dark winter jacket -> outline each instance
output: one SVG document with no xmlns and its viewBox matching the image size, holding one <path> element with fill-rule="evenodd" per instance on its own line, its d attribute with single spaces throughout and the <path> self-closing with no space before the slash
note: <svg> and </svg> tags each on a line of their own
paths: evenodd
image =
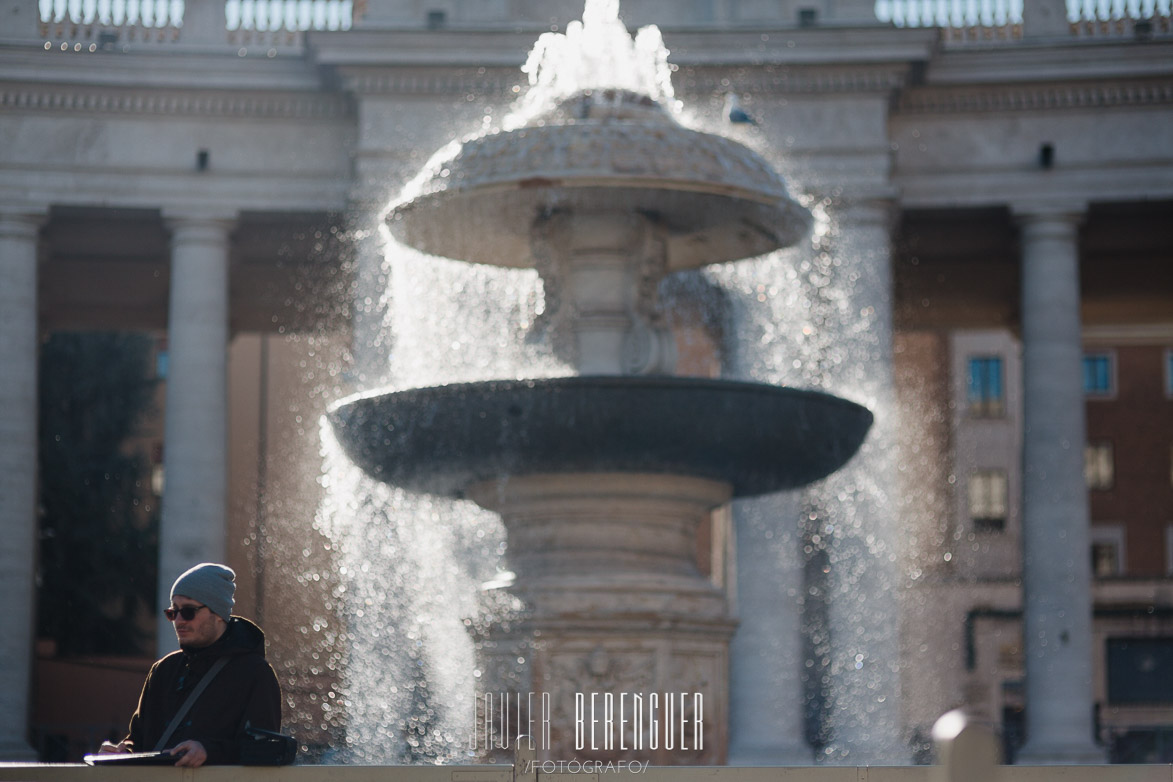
<svg viewBox="0 0 1173 782">
<path fill-rule="evenodd" d="M 170 748 L 188 739 L 198 741 L 207 749 L 207 764 L 234 764 L 239 762 L 239 749 L 247 722 L 256 728 L 279 731 L 281 723 L 281 699 L 280 688 L 273 670 L 264 657 L 264 635 L 261 629 L 249 620 L 233 616 L 220 640 L 203 649 L 174 652 L 157 661 L 148 673 L 136 711 L 131 719 L 128 739 L 136 752 L 152 751 L 168 725 L 197 683 L 219 657 L 227 656 L 231 659 L 200 695 L 166 744 Z"/>
</svg>

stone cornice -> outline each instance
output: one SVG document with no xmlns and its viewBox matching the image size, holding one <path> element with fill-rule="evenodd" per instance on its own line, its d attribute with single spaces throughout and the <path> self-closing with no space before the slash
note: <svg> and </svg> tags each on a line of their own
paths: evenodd
<svg viewBox="0 0 1173 782">
<path fill-rule="evenodd" d="M 930 58 L 938 40 L 935 30 L 907 30 L 884 27 L 827 27 L 808 29 L 755 29 L 690 31 L 664 30 L 671 61 L 679 70 L 674 80 L 678 92 L 697 94 L 734 90 L 763 93 L 847 93 L 892 91 L 906 83 L 913 64 Z M 306 39 L 314 61 L 335 71 L 345 88 L 364 94 L 469 94 L 505 95 L 526 81 L 519 69 L 535 36 L 531 33 L 491 31 L 362 31 L 311 33 Z"/>
<path fill-rule="evenodd" d="M 1125 166 L 1052 172 L 1043 177 L 1035 170 L 952 170 L 929 173 L 896 170 L 891 179 L 901 192 L 901 203 L 907 208 L 939 208 L 1005 206 L 1012 193 L 1016 203 L 1046 204 L 1070 198 L 1072 194 L 1093 194 L 1096 203 L 1127 202 L 1142 200 L 1165 200 L 1173 197 L 1173 160 L 1151 160 L 1129 167 Z"/>
<path fill-rule="evenodd" d="M 392 94 L 421 95 L 446 95 L 461 96 L 472 94 L 492 97 L 513 95 L 513 87 L 525 87 L 525 76 L 516 68 L 388 67 L 357 66 L 340 68 L 338 72 L 339 80 L 345 90 L 365 95 Z"/>
<path fill-rule="evenodd" d="M 755 25 L 739 28 L 717 28 L 701 30 L 681 30 L 661 25 L 670 62 L 680 67 L 701 66 L 755 67 L 781 65 L 828 65 L 917 61 L 927 59 L 939 44 L 939 32 L 930 28 L 897 28 L 879 25 L 858 27 L 825 25 L 811 28 L 772 28 Z M 508 68 L 517 73 L 541 31 L 445 30 L 353 30 L 342 32 L 311 32 L 306 34 L 306 47 L 314 62 L 336 67 L 357 66 L 465 68 Z"/>
<path fill-rule="evenodd" d="M 882 63 L 845 66 L 797 65 L 753 70 L 708 66 L 681 67 L 673 80 L 678 95 L 702 95 L 732 91 L 760 94 L 805 94 L 886 93 L 899 89 L 907 83 L 911 69 L 907 64 Z M 457 95 L 510 96 L 516 86 L 524 89 L 526 77 L 517 70 L 510 68 L 471 68 L 346 66 L 338 69 L 339 80 L 346 90 L 362 94 Z"/>
<path fill-rule="evenodd" d="M 162 89 L 129 89 L 106 87 L 61 86 L 38 84 L 0 84 L 0 112 L 50 112 L 214 117 L 250 119 L 269 119 L 330 120 L 347 118 L 353 114 L 350 102 L 345 96 L 329 93 L 316 93 L 197 91 Z"/>
<path fill-rule="evenodd" d="M 1162 79 L 1009 85 L 1004 84 L 975 87 L 920 87 L 905 92 L 898 101 L 896 114 L 948 114 L 1025 111 L 1095 109 L 1114 107 L 1168 106 L 1173 103 L 1173 78 Z"/>
<path fill-rule="evenodd" d="M 348 31 L 311 32 L 306 35 L 306 46 L 314 61 L 321 65 L 340 67 L 347 66 L 473 68 L 479 67 L 508 68 L 520 75 L 520 68 L 539 34 L 508 31 L 412 30 L 352 30 Z"/>
<path fill-rule="evenodd" d="M 899 89 L 905 85 L 909 77 L 910 65 L 884 63 L 845 66 L 796 65 L 754 70 L 738 69 L 734 75 L 725 70 L 696 67 L 681 68 L 674 80 L 678 94 L 709 94 L 733 91 L 760 94 L 828 93 L 832 94 L 855 93 L 884 93 Z"/>
<path fill-rule="evenodd" d="M 742 30 L 664 31 L 665 42 L 670 50 L 670 61 L 681 67 L 720 66 L 747 68 L 787 66 L 859 66 L 876 63 L 894 64 L 927 61 L 939 47 L 939 32 L 932 28 L 898 28 L 881 25 L 869 26 L 835 26 L 830 24 L 808 28 L 755 28 Z"/>
<path fill-rule="evenodd" d="M 320 173 L 291 176 L 268 174 L 264 176 L 249 175 L 223 176 L 213 180 L 195 177 L 188 173 L 156 173 L 149 175 L 134 171 L 0 171 L 0 193 L 13 193 L 11 206 L 5 206 L 11 200 L 0 196 L 0 209 L 34 210 L 36 204 L 67 204 L 80 207 L 117 205 L 123 208 L 172 210 L 176 214 L 221 214 L 224 210 L 281 212 L 286 211 L 342 211 L 346 208 L 351 182 L 343 177 Z"/>
<path fill-rule="evenodd" d="M 274 90 L 307 91 L 322 89 L 321 76 L 314 63 L 310 62 L 300 53 L 269 56 L 249 52 L 238 47 L 196 50 L 174 46 L 136 50 L 62 51 L 35 45 L 17 46 L 0 43 L 0 79 L 9 82 L 82 85 L 101 87 L 139 88 L 146 86 L 158 89 L 193 90 Z"/>
<path fill-rule="evenodd" d="M 1139 42 L 1134 41 L 1069 39 L 1044 43 L 1024 41 L 1007 44 L 974 45 L 939 52 L 926 67 L 924 83 L 934 86 L 976 86 L 996 83 L 1009 84 L 1087 81 L 1112 79 L 1135 80 L 1173 76 L 1173 42 L 1163 41 Z"/>
</svg>

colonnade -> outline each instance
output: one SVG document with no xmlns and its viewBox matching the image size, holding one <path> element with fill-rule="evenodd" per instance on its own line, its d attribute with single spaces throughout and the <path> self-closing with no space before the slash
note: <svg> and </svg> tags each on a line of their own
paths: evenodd
<svg viewBox="0 0 1173 782">
<path fill-rule="evenodd" d="M 184 216 L 172 220 L 170 307 L 168 325 L 169 371 L 165 417 L 166 490 L 160 534 L 159 605 L 167 606 L 172 579 L 195 562 L 224 559 L 227 503 L 227 418 L 228 250 L 232 219 Z M 0 569 L 0 605 L 6 618 L 0 643 L 0 761 L 33 758 L 27 739 L 35 630 L 35 570 L 37 559 L 37 463 L 38 263 L 40 227 L 47 221 L 47 210 L 0 211 L 0 373 Z M 170 623 L 160 617 L 158 637 L 159 655 L 177 647 Z"/>
<path fill-rule="evenodd" d="M 1027 740 L 1017 761 L 1032 764 L 1103 763 L 1104 755 L 1094 742 L 1090 520 L 1083 466 L 1085 416 L 1082 384 L 1078 229 L 1085 205 L 1027 204 L 1014 209 L 1021 231 L 1021 303 L 1024 362 L 1023 589 Z M 743 765 L 781 765 L 808 760 L 811 752 L 800 744 L 805 705 L 798 682 L 800 637 L 801 538 L 794 534 L 764 534 L 786 520 L 762 524 L 759 509 L 747 508 L 737 516 L 737 592 L 740 626 L 731 648 L 731 763 Z M 856 652 L 855 637 L 883 638 L 881 628 L 866 626 L 894 615 L 867 607 L 879 590 L 894 591 L 901 582 L 898 560 L 887 558 L 900 535 L 894 502 L 885 510 L 865 509 L 858 528 L 841 532 L 865 566 L 853 574 L 862 580 L 832 593 L 829 616 L 835 685 L 865 703 L 865 715 L 832 717 L 833 745 L 851 745 L 850 764 L 908 762 L 891 754 L 900 743 L 898 645 L 873 640 Z M 875 436 L 898 425 L 891 417 L 891 262 L 884 202 L 876 200 L 845 205 L 841 219 L 850 266 L 871 281 L 858 289 L 872 292 L 872 301 L 852 297 L 853 313 L 870 306 L 875 356 L 855 355 L 850 361 L 870 375 L 879 432 L 873 432 L 857 460 L 868 461 L 874 478 L 894 486 L 895 471 L 875 449 Z M 798 504 L 769 500 L 795 517 Z M 860 655 L 855 667 L 843 655 Z"/>
<path fill-rule="evenodd" d="M 1088 554 L 1089 520 L 1082 462 L 1084 436 L 1078 277 L 1078 209 L 1018 209 L 1022 233 L 1022 294 L 1025 403 L 1024 494 L 1024 590 L 1028 739 L 1021 758 L 1027 762 L 1081 762 L 1100 758 L 1092 742 L 1091 580 Z M 166 605 L 171 579 L 193 562 L 224 559 L 227 492 L 227 429 L 228 253 L 233 221 L 223 216 L 171 216 L 171 284 L 168 328 L 169 372 L 165 427 L 166 490 L 160 539 L 160 605 Z M 28 757 L 27 735 L 34 628 L 34 571 L 36 558 L 37 282 L 39 231 L 45 212 L 0 211 L 0 421 L 0 599 L 6 619 L 0 647 L 0 760 Z M 799 763 L 809 757 L 802 745 L 803 703 L 797 675 L 799 636 L 794 579 L 799 570 L 800 542 L 790 537 L 782 551 L 755 538 L 762 526 L 743 519 L 740 523 L 738 574 L 741 628 L 733 647 L 731 724 L 745 730 L 743 742 L 734 735 L 731 763 Z M 863 269 L 876 276 L 873 327 L 877 330 L 873 354 L 861 364 L 887 372 L 886 393 L 890 393 L 891 311 L 890 258 L 884 209 L 868 208 L 849 220 L 868 253 Z M 174 637 L 168 622 L 159 620 L 159 653 L 174 647 Z M 878 518 L 865 534 L 896 534 L 894 519 Z M 891 702 L 874 715 L 878 720 L 899 722 L 898 706 Z M 886 649 L 874 662 L 889 666 L 895 649 Z M 857 754 L 849 762 L 873 762 Z"/>
</svg>

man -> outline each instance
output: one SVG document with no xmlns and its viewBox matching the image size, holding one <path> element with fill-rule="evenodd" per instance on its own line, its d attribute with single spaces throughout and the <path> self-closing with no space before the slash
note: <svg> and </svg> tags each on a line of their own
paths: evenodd
<svg viewBox="0 0 1173 782">
<path fill-rule="evenodd" d="M 171 590 L 171 605 L 163 612 L 173 623 L 181 649 L 155 662 L 147 676 L 135 714 L 131 717 L 129 735 L 117 745 L 105 741 L 99 753 L 122 752 L 147 752 L 165 748 L 178 758 L 175 766 L 196 767 L 206 764 L 238 764 L 246 726 L 279 732 L 281 720 L 281 696 L 278 681 L 264 654 L 264 633 L 249 620 L 230 614 L 234 606 L 235 574 L 229 567 L 205 562 L 190 569 L 177 578 Z M 226 660 L 161 747 L 156 746 L 190 694 L 220 658 Z"/>
</svg>

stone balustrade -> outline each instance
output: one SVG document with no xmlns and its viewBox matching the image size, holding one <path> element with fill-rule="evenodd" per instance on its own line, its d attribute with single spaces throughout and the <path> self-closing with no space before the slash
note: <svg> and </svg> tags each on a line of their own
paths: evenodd
<svg viewBox="0 0 1173 782">
<path fill-rule="evenodd" d="M 655 767 L 629 762 L 536 760 L 536 751 L 524 741 L 515 742 L 512 765 L 444 766 L 357 766 L 207 767 L 195 770 L 154 767 L 93 767 L 77 765 L 0 764 L 0 782 L 151 782 L 168 779 L 207 782 L 313 782 L 325 778 L 335 782 L 596 782 L 603 778 L 634 777 L 642 782 L 1173 782 L 1173 765 L 997 766 L 999 751 L 995 735 L 986 727 L 957 710 L 941 716 L 932 730 L 937 765 L 927 766 L 835 766 L 733 767 L 693 766 Z"/>
<path fill-rule="evenodd" d="M 280 31 L 341 30 L 349 29 L 354 13 L 352 0 L 271 0 L 267 2 L 254 0 L 227 0 L 225 6 L 226 28 L 230 30 Z"/>
<path fill-rule="evenodd" d="M 1073 22 L 1081 21 L 1134 20 L 1153 19 L 1161 16 L 1168 18 L 1171 6 L 1167 0 L 1067 0 L 1068 19 Z"/>
<path fill-rule="evenodd" d="M 148 28 L 177 27 L 182 24 L 185 3 L 169 0 L 51 0 L 40 4 L 41 20 L 48 23 L 97 24 L 120 27 L 127 26 L 138 26 Z"/>
<path fill-rule="evenodd" d="M 949 45 L 984 44 L 992 42 L 1016 41 L 1039 31 L 1038 25 L 1032 25 L 1029 13 L 1024 13 L 1024 6 L 1031 6 L 1031 0 L 986 0 L 979 3 L 968 0 L 877 0 L 876 19 L 901 27 L 941 27 L 943 42 Z M 1042 0 L 1037 6 L 1060 5 L 1055 13 L 1060 16 L 1054 31 L 1077 38 L 1147 38 L 1170 34 L 1173 17 L 1169 0 L 1065 0 Z"/>
<path fill-rule="evenodd" d="M 53 0 L 40 4 L 40 34 L 47 42 L 46 48 L 91 52 L 126 44 L 212 43 L 269 47 L 302 47 L 302 33 L 311 30 L 349 30 L 354 17 L 354 3 L 350 0 L 229 0 L 189 6 L 180 0 Z"/>
<path fill-rule="evenodd" d="M 224 0 L 225 26 L 227 30 L 245 29 L 270 31 L 333 30 L 349 28 L 353 15 L 353 0 Z M 42 23 L 51 24 L 101 25 L 105 27 L 182 28 L 186 10 L 184 2 L 173 0 L 52 0 L 40 5 Z"/>
<path fill-rule="evenodd" d="M 982 28 L 993 28 L 1022 22 L 1023 0 L 987 0 L 977 3 L 959 0 L 878 0 L 876 7 L 877 18 L 881 21 L 890 22 L 898 27 L 939 27 L 951 29 Z"/>
<path fill-rule="evenodd" d="M 229 0 L 189 6 L 180 0 L 52 0 L 40 3 L 40 35 L 48 48 L 84 52 L 130 44 L 218 43 L 261 51 L 299 49 L 304 45 L 303 34 L 308 31 L 344 31 L 361 24 L 370 11 L 350 0 Z M 1081 39 L 1145 39 L 1173 35 L 1173 5 L 1167 0 L 928 0 L 876 0 L 874 10 L 876 21 L 900 27 L 940 27 L 943 44 L 953 46 L 1019 41 L 1041 30 L 1031 19 L 1031 8 L 1040 7 L 1054 19 L 1043 24 L 1042 33 L 1067 35 Z M 375 13 L 373 23 L 407 24 L 403 15 L 385 18 Z M 463 24 L 493 21 L 483 14 Z M 422 25 L 424 17 L 417 13 L 409 19 Z M 426 26 L 435 26 L 429 16 Z"/>
<path fill-rule="evenodd" d="M 1142 40 L 1159 36 L 1168 36 L 1173 30 L 1173 17 L 1167 4 L 1163 10 L 1146 11 L 1142 10 L 1136 13 L 1117 13 L 1114 2 L 1107 10 L 1097 12 L 1095 8 L 1081 9 L 1080 17 L 1070 22 L 1069 28 L 1072 36 L 1078 38 L 1129 38 Z"/>
</svg>

